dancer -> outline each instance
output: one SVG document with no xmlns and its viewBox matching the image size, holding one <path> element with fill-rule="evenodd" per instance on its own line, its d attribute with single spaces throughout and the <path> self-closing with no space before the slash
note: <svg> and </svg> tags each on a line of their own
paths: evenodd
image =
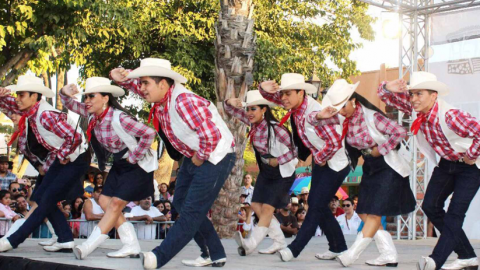
<svg viewBox="0 0 480 270">
<path fill-rule="evenodd" d="M 317 125 L 316 115 L 321 111 L 322 107 L 317 101 L 306 95 L 310 93 L 316 93 L 316 87 L 305 82 L 301 74 L 290 73 L 282 75 L 280 87 L 273 81 L 267 81 L 260 84 L 260 92 L 266 99 L 282 106 L 289 111 L 281 122 L 282 125 L 290 117 L 295 144 L 298 148 L 299 159 L 305 161 L 309 155 L 313 156 L 314 163 L 312 173 L 312 181 L 308 203 L 309 208 L 305 219 L 294 241 L 286 248 L 279 250 L 279 255 L 283 261 L 289 261 L 294 257 L 298 257 L 315 233 L 318 226 L 324 231 L 329 243 L 329 251 L 316 256 L 320 259 L 331 260 L 347 249 L 343 234 L 339 225 L 328 206 L 329 202 L 343 182 L 349 171 L 348 160 L 341 142 L 341 130 L 337 131 L 335 125 Z"/>
<path fill-rule="evenodd" d="M 10 144 L 18 137 L 19 148 L 37 167 L 40 175 L 44 175 L 41 183 L 37 183 L 35 190 L 30 199 L 37 203 L 37 207 L 16 231 L 7 237 L 0 239 L 0 253 L 17 247 L 47 218 L 51 223 L 58 237 L 52 245 L 43 247 L 47 251 L 71 251 L 74 245 L 72 233 L 63 214 L 56 205 L 59 201 L 78 195 L 83 192 L 80 176 L 86 174 L 90 161 L 90 156 L 86 153 L 87 145 L 77 124 L 64 114 L 56 110 L 41 97 L 53 97 L 54 93 L 49 88 L 45 87 L 41 78 L 26 75 L 18 77 L 18 84 L 7 88 L 0 88 L 0 108 L 11 111 L 22 116 L 19 122 L 19 128 L 12 136 Z M 15 91 L 17 95 L 16 99 L 10 95 L 10 90 Z"/>
<path fill-rule="evenodd" d="M 383 230 L 381 223 L 382 216 L 393 216 L 410 213 L 414 210 L 416 202 L 410 187 L 408 176 L 411 170 L 409 164 L 398 153 L 397 149 L 406 135 L 406 130 L 396 122 L 387 118 L 383 112 L 360 95 L 354 92 L 357 84 L 353 87 L 344 80 L 337 80 L 324 98 L 323 103 L 326 113 L 334 114 L 334 116 L 320 122 L 320 124 L 334 123 L 341 124 L 337 113 L 346 118 L 343 124 L 347 147 L 351 159 L 356 159 L 361 155 L 364 160 L 362 181 L 360 185 L 359 203 L 356 211 L 364 222 L 364 226 L 351 247 L 344 253 L 336 258 L 345 267 L 354 263 L 374 238 L 381 255 L 373 260 L 368 260 L 365 264 L 377 266 L 398 266 L 397 253 L 390 233 Z"/>
<path fill-rule="evenodd" d="M 244 256 L 253 252 L 267 234 L 274 240 L 273 246 L 268 250 L 262 250 L 258 252 L 271 254 L 286 247 L 285 237 L 276 218 L 273 216 L 275 209 L 284 208 L 289 202 L 289 190 L 295 179 L 295 167 L 298 162 L 290 133 L 285 127 L 278 125 L 278 122 L 272 113 L 270 107 L 276 105 L 264 99 L 257 89 L 247 93 L 246 103 L 242 104 L 241 100 L 235 98 L 227 100 L 224 104 L 226 113 L 251 126 L 249 137 L 255 152 L 260 171 L 254 189 L 251 206 L 259 218 L 258 224 L 253 230 L 249 238 L 244 239 L 239 231 L 234 235 L 239 247 L 239 255 Z"/>
<path fill-rule="evenodd" d="M 164 133 L 167 150 L 173 146 L 176 150 L 185 156 L 177 177 L 173 203 L 180 216 L 161 245 L 150 252 L 141 253 L 144 257 L 141 261 L 146 269 L 161 268 L 178 253 L 197 233 L 195 240 L 203 239 L 207 246 L 213 266 L 223 266 L 226 261 L 225 251 L 211 222 L 206 216 L 232 169 L 235 161 L 234 140 L 233 136 L 219 114 L 214 104 L 186 89 L 182 84 L 186 82 L 186 78 L 171 69 L 171 65 L 168 60 L 153 58 L 148 58 L 141 61 L 140 67 L 130 72 L 121 69 L 114 69 L 111 73 L 111 77 L 122 86 L 140 95 L 149 102 L 155 103 L 150 114 L 153 118 L 153 123 L 159 133 Z"/>
<path fill-rule="evenodd" d="M 378 89 L 378 93 L 383 101 L 405 113 L 410 115 L 413 111 L 417 112 L 417 117 L 412 126 L 412 131 L 416 137 L 419 149 L 435 167 L 428 185 L 425 195 L 422 208 L 427 216 L 441 233 L 440 237 L 431 255 L 420 259 L 418 269 L 424 270 L 443 269 L 447 270 L 464 269 L 478 269 L 478 259 L 462 227 L 468 208 L 480 186 L 480 163 L 478 159 L 480 143 L 480 125 L 479 121 L 466 112 L 453 107 L 440 98 L 447 95 L 449 90 L 447 85 L 439 81 L 434 74 L 426 72 L 412 72 L 409 88 L 404 80 L 398 80 L 382 83 Z M 458 259 L 450 264 L 444 264 L 452 251 L 458 253 Z M 447 212 L 444 211 L 445 200 L 453 193 Z M 441 157 L 438 163 L 435 153 Z"/>
<path fill-rule="evenodd" d="M 99 199 L 99 203 L 105 214 L 85 242 L 75 247 L 74 252 L 77 259 L 84 259 L 108 238 L 108 232 L 114 227 L 116 228 L 123 246 L 119 251 L 108 253 L 107 256 L 113 258 L 138 257 L 141 250 L 134 227 L 131 223 L 127 222 L 122 212 L 128 202 L 141 200 L 153 194 L 153 172 L 158 166 L 156 153 L 150 148 L 156 134 L 153 129 L 138 121 L 114 99 L 124 94 L 124 90 L 117 86 L 111 86 L 109 78 L 93 77 L 86 80 L 86 89 L 81 95 L 85 95 L 85 102 L 81 103 L 75 100 L 75 95 L 79 93 L 76 85 L 72 84 L 63 87 L 60 94 L 62 102 L 68 109 L 84 117 L 89 117 L 89 123 L 87 133 L 88 138 L 98 158 L 105 156 L 102 152 L 113 153 L 114 161 L 104 185 Z M 98 161 L 102 163 L 107 160 Z"/>
</svg>

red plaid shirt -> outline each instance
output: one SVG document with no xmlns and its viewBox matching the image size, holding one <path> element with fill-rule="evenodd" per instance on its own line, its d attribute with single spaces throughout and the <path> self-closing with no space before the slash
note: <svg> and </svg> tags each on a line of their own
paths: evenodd
<svg viewBox="0 0 480 270">
<path fill-rule="evenodd" d="M 129 151 L 129 162 L 136 163 L 143 158 L 146 152 L 151 146 L 156 134 L 156 133 L 153 129 L 142 123 L 137 121 L 125 113 L 120 113 L 120 122 L 123 129 L 129 134 L 139 139 L 137 147 L 133 152 Z M 127 147 L 125 144 L 115 132 L 112 125 L 114 109 L 110 106 L 103 120 L 94 127 L 94 131 L 97 139 L 102 146 L 108 151 L 112 153 L 117 153 L 123 150 Z M 81 103 L 61 93 L 60 96 L 64 105 L 70 110 L 82 116 L 86 117 L 90 116 L 84 103 Z"/>
<path fill-rule="evenodd" d="M 177 112 L 182 119 L 191 129 L 195 131 L 199 137 L 199 149 L 197 152 L 197 157 L 202 160 L 208 160 L 210 155 L 215 149 L 221 137 L 221 132 L 211 120 L 212 115 L 208 108 L 210 101 L 194 94 L 186 93 L 178 96 L 174 106 Z M 159 120 L 162 129 L 172 145 L 182 154 L 189 158 L 193 157 L 195 151 L 180 141 L 175 135 L 172 128 L 169 113 L 163 109 L 163 105 L 156 108 L 155 113 Z M 134 93 L 139 95 L 144 99 L 144 94 L 140 91 L 141 87 L 140 80 L 136 79 L 132 79 L 124 82 L 116 82 L 121 86 Z M 233 141 L 232 147 L 235 145 Z"/>
<path fill-rule="evenodd" d="M 309 148 L 317 164 L 321 164 L 331 159 L 338 150 L 342 148 L 341 134 L 336 133 L 335 125 L 331 124 L 322 125 L 318 125 L 313 116 L 317 114 L 317 112 L 311 112 L 310 115 L 306 115 L 308 100 L 306 97 L 301 105 L 294 112 L 291 117 L 296 117 L 294 118 L 297 128 L 298 134 L 305 146 Z M 307 121 L 314 126 L 316 135 L 322 139 L 326 143 L 322 149 L 318 149 L 310 143 L 305 134 L 305 121 Z M 280 93 L 271 94 L 265 91 L 259 86 L 259 90 L 264 98 L 279 105 L 282 105 Z"/>
<path fill-rule="evenodd" d="M 377 145 L 369 133 L 361 105 L 357 102 L 354 114 L 349 118 L 348 130 L 346 138 L 348 144 L 358 149 L 368 149 Z M 386 155 L 400 143 L 407 136 L 407 131 L 396 122 L 379 113 L 374 113 L 374 123 L 376 128 L 384 135 L 390 135 L 386 142 L 377 146 L 380 154 L 382 155 Z M 339 125 L 340 121 L 338 115 L 327 119 L 318 120 L 320 124 L 335 124 Z"/>
<path fill-rule="evenodd" d="M 479 121 L 467 113 L 458 109 L 452 109 L 446 112 L 445 121 L 448 127 L 459 136 L 464 138 L 468 137 L 473 139 L 472 146 L 464 153 L 456 152 L 451 146 L 444 134 L 439 123 L 438 112 L 438 103 L 435 103 L 428 114 L 426 122 L 422 123 L 420 129 L 423 133 L 427 141 L 437 154 L 443 158 L 452 161 L 459 161 L 464 155 L 472 160 L 476 160 L 480 154 L 480 125 Z M 411 115 L 413 110 L 408 93 L 393 93 L 383 89 L 386 82 L 382 82 L 377 90 L 380 97 L 387 105 L 392 106 L 405 113 Z"/>
<path fill-rule="evenodd" d="M 227 104 L 227 102 L 224 102 L 225 111 L 230 115 L 238 119 L 244 123 L 251 126 L 251 132 L 253 132 L 252 138 L 255 149 L 262 155 L 270 154 L 268 147 L 268 129 L 267 122 L 264 118 L 260 123 L 252 125 L 248 119 L 247 115 L 245 110 L 237 108 Z M 275 124 L 274 127 L 275 137 L 279 139 L 279 141 L 292 151 L 290 151 L 278 157 L 277 157 L 279 164 L 283 165 L 283 164 L 287 163 L 292 160 L 297 156 L 292 146 L 290 136 L 288 132 L 285 127 Z M 274 142 L 270 142 L 271 144 Z"/>
<path fill-rule="evenodd" d="M 79 131 L 75 132 L 75 128 L 71 126 L 67 123 L 67 114 L 53 111 L 44 111 L 40 117 L 40 122 L 45 129 L 53 133 L 60 138 L 64 139 L 63 145 L 57 146 L 58 150 L 54 147 L 48 144 L 39 133 L 37 128 L 36 121 L 37 113 L 40 103 L 38 103 L 32 107 L 29 111 L 25 112 L 20 111 L 14 98 L 10 96 L 6 97 L 0 98 L 0 106 L 3 110 L 7 110 L 16 114 L 21 115 L 27 114 L 28 122 L 39 143 L 49 151 L 46 160 L 43 161 L 43 169 L 46 173 L 57 156 L 61 160 L 65 160 L 79 146 L 82 141 L 82 137 Z M 19 135 L 18 146 L 21 152 L 28 156 L 33 163 L 40 160 L 28 150 L 27 143 L 26 131 Z"/>
</svg>

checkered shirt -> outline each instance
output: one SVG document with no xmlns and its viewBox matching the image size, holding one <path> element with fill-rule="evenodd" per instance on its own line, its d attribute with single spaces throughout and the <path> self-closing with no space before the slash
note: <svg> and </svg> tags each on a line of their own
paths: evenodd
<svg viewBox="0 0 480 270">
<path fill-rule="evenodd" d="M 146 125 L 136 120 L 125 113 L 120 113 L 120 122 L 123 129 L 129 134 L 139 139 L 138 144 L 134 151 L 129 151 L 129 158 L 130 162 L 135 163 L 142 159 L 147 151 L 151 146 L 156 134 L 154 130 Z M 125 149 L 127 146 L 115 132 L 112 125 L 113 116 L 115 109 L 110 106 L 105 116 L 94 128 L 95 135 L 100 144 L 108 151 L 112 153 L 117 153 Z M 61 93 L 60 96 L 63 104 L 70 110 L 82 116 L 87 117 L 91 116 L 88 112 L 84 103 L 81 103 Z M 97 121 L 94 117 L 89 121 Z"/>
<path fill-rule="evenodd" d="M 427 120 L 420 127 L 420 131 L 422 131 L 427 141 L 437 154 L 443 158 L 452 161 L 459 161 L 463 156 L 467 156 L 470 160 L 476 160 L 480 154 L 480 124 L 478 120 L 466 112 L 458 109 L 452 109 L 446 112 L 445 121 L 448 127 L 459 136 L 465 138 L 472 138 L 473 142 L 470 148 L 464 153 L 456 152 L 451 146 L 443 132 L 440 125 L 438 115 L 438 104 L 437 101 L 427 114 Z M 386 82 L 382 82 L 377 90 L 380 97 L 387 105 L 392 106 L 405 113 L 411 115 L 413 110 L 408 93 L 394 93 L 390 92 L 384 88 Z"/>
<path fill-rule="evenodd" d="M 17 176 L 11 172 L 9 171 L 7 171 L 6 175 L 3 177 L 0 176 L 0 190 L 8 190 L 9 188 L 10 183 L 17 181 Z"/>
<path fill-rule="evenodd" d="M 264 118 L 260 123 L 252 125 L 249 121 L 245 110 L 237 108 L 227 104 L 227 102 L 224 102 L 224 106 L 226 113 L 238 119 L 244 123 L 251 126 L 251 133 L 253 144 L 256 150 L 262 155 L 269 154 L 268 143 L 268 129 L 267 122 Z M 290 135 L 285 127 L 281 127 L 277 124 L 274 124 L 275 137 L 291 151 L 277 157 L 279 164 L 283 165 L 296 158 L 296 154 L 291 143 Z M 274 142 L 270 142 L 273 147 L 275 147 Z"/>
</svg>

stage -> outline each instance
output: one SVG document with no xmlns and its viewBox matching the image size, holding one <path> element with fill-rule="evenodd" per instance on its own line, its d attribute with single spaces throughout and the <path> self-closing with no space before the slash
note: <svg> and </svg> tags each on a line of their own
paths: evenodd
<svg viewBox="0 0 480 270">
<path fill-rule="evenodd" d="M 31 269 L 35 270 L 52 269 L 143 269 L 139 259 L 110 259 L 106 257 L 107 252 L 121 248 L 121 242 L 117 240 L 108 240 L 98 249 L 85 260 L 76 260 L 73 253 L 52 253 L 46 252 L 37 244 L 39 240 L 29 239 L 17 249 L 9 252 L 0 254 L 0 269 Z M 299 257 L 289 262 L 282 262 L 277 255 L 262 255 L 255 253 L 247 257 L 240 257 L 237 253 L 237 246 L 233 239 L 222 240 L 227 253 L 227 263 L 223 269 L 296 269 L 300 270 L 315 269 L 344 269 L 335 261 L 319 261 L 314 256 L 317 252 L 327 251 L 328 245 L 325 237 L 317 237 L 312 239 L 307 247 Z M 413 241 L 395 241 L 399 256 L 399 266 L 395 269 L 402 270 L 409 270 L 416 269 L 415 264 L 421 256 L 430 254 L 437 239 L 428 239 Z M 172 260 L 162 269 L 192 269 L 181 264 L 181 259 L 194 259 L 199 256 L 199 250 L 193 240 Z M 348 269 L 378 269 L 364 264 L 365 260 L 374 258 L 379 255 L 373 242 L 358 261 Z M 143 250 L 150 250 L 159 244 L 160 240 L 150 241 L 143 240 L 141 244 Z M 480 241 L 476 240 L 473 243 L 476 253 L 480 254 Z M 271 240 L 267 239 L 260 244 L 261 249 L 271 244 Z M 350 236 L 346 238 L 349 246 L 354 240 L 354 236 Z M 85 239 L 77 239 L 75 243 L 81 243 Z M 449 260 L 454 260 L 456 255 L 452 255 Z"/>
</svg>

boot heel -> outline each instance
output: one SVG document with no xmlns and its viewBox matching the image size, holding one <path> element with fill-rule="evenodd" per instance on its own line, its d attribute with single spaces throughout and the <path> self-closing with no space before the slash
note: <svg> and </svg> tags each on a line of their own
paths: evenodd
<svg viewBox="0 0 480 270">
<path fill-rule="evenodd" d="M 469 266 L 462 269 L 466 270 L 478 270 L 478 266 Z"/>
<path fill-rule="evenodd" d="M 389 267 L 397 267 L 398 266 L 398 262 L 396 263 L 388 263 L 384 266 Z"/>
<path fill-rule="evenodd" d="M 226 263 L 227 262 L 213 262 L 212 267 L 223 267 Z"/>
<path fill-rule="evenodd" d="M 132 254 L 127 256 L 130 258 L 140 258 L 140 254 Z"/>
<path fill-rule="evenodd" d="M 239 255 L 242 256 L 246 256 L 246 252 L 244 248 L 242 247 L 238 247 L 237 250 Z"/>
<path fill-rule="evenodd" d="M 60 253 L 73 253 L 73 249 L 67 248 L 65 249 L 61 249 L 55 252 Z"/>
</svg>

